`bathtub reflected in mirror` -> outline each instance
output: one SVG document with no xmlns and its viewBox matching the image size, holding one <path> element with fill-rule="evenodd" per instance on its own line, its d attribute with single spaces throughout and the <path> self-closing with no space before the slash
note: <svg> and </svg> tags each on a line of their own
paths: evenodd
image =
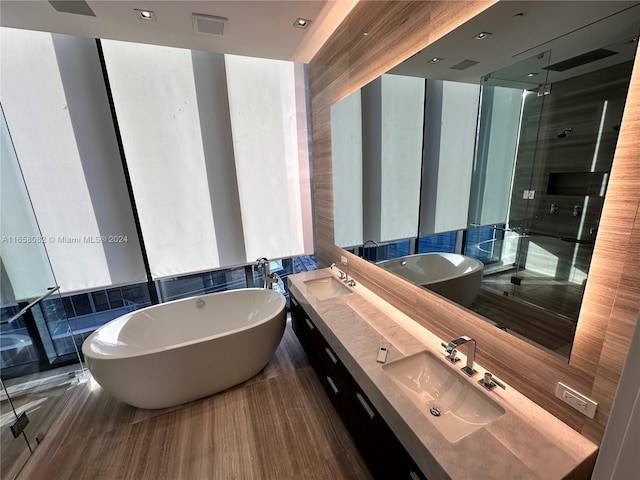
<svg viewBox="0 0 640 480">
<path fill-rule="evenodd" d="M 483 274 L 483 263 L 474 258 L 458 254 L 446 253 L 427 253 L 407 256 L 379 262 L 379 266 L 415 284 L 430 290 L 465 307 L 470 307 L 475 299 L 481 286 Z"/>
</svg>

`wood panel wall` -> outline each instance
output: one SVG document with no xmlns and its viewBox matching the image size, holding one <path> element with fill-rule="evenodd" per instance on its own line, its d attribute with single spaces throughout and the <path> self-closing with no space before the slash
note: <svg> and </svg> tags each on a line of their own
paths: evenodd
<svg viewBox="0 0 640 480">
<path fill-rule="evenodd" d="M 575 429 L 597 443 L 601 441 L 633 330 L 638 319 L 640 291 L 640 121 L 640 61 L 636 61 L 622 123 L 613 167 L 572 354 L 568 364 L 488 324 L 472 312 L 449 302 L 423 289 L 414 286 L 336 246 L 334 240 L 330 118 L 330 106 L 495 3 L 491 0 L 472 1 L 360 2 L 309 64 L 311 102 L 316 243 L 321 266 L 325 266 L 345 255 L 355 278 L 389 302 L 445 340 L 463 334 L 476 338 L 478 343 L 477 361 Z M 554 397 L 557 381 L 562 381 L 597 401 L 599 406 L 595 420 L 590 420 Z"/>
</svg>

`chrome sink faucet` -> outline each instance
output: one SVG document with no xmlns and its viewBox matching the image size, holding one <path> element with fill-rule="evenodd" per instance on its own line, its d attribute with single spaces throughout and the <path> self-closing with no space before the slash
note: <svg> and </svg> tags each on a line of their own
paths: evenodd
<svg viewBox="0 0 640 480">
<path fill-rule="evenodd" d="M 345 278 L 345 274 L 342 270 L 338 269 L 339 275 L 341 280 L 345 281 L 346 282 Z M 337 266 L 335 262 L 330 265 L 330 269 L 332 269 Z"/>
<path fill-rule="evenodd" d="M 338 270 L 340 278 L 343 282 L 352 287 L 356 285 L 356 283 L 354 279 L 349 277 L 348 263 L 345 263 L 345 272 L 339 269 Z M 332 263 L 330 266 L 332 270 L 335 266 L 336 268 L 336 263 Z"/>
<path fill-rule="evenodd" d="M 464 336 L 459 337 L 459 338 L 452 340 L 447 344 L 440 344 L 444 347 L 447 354 L 447 359 L 453 363 L 459 360 L 456 356 L 457 348 L 463 345 L 467 345 L 467 350 L 468 348 L 466 366 L 461 369 L 466 375 L 471 376 L 478 372 L 473 369 L 475 358 L 476 342 L 474 339 Z"/>
</svg>

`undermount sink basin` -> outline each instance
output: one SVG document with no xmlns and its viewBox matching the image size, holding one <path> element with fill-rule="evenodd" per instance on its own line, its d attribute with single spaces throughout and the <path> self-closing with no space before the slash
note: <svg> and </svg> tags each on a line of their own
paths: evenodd
<svg viewBox="0 0 640 480">
<path fill-rule="evenodd" d="M 502 407 L 469 382 L 477 381 L 473 379 L 467 379 L 444 363 L 445 362 L 428 351 L 424 351 L 384 365 L 383 369 L 400 387 L 407 396 L 424 414 L 448 441 L 457 442 L 474 431 L 494 421 L 506 412 Z"/>
<path fill-rule="evenodd" d="M 306 281 L 304 283 L 306 286 L 317 299 L 322 300 L 340 296 L 346 294 L 352 293 L 348 287 L 334 277 L 324 277 Z"/>
</svg>

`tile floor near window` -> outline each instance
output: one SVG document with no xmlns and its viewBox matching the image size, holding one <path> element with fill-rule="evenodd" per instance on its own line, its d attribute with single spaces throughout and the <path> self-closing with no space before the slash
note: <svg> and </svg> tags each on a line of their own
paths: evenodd
<svg viewBox="0 0 640 480">
<path fill-rule="evenodd" d="M 109 395 L 92 381 L 79 385 L 69 403 L 19 475 L 18 480 L 107 479 L 189 479 L 193 480 L 228 479 L 324 479 L 366 480 L 372 478 L 351 439 L 333 408 L 288 323 L 284 338 L 272 360 L 262 372 L 246 383 L 216 395 L 173 408 L 161 410 L 142 410 L 125 405 Z"/>
</svg>

